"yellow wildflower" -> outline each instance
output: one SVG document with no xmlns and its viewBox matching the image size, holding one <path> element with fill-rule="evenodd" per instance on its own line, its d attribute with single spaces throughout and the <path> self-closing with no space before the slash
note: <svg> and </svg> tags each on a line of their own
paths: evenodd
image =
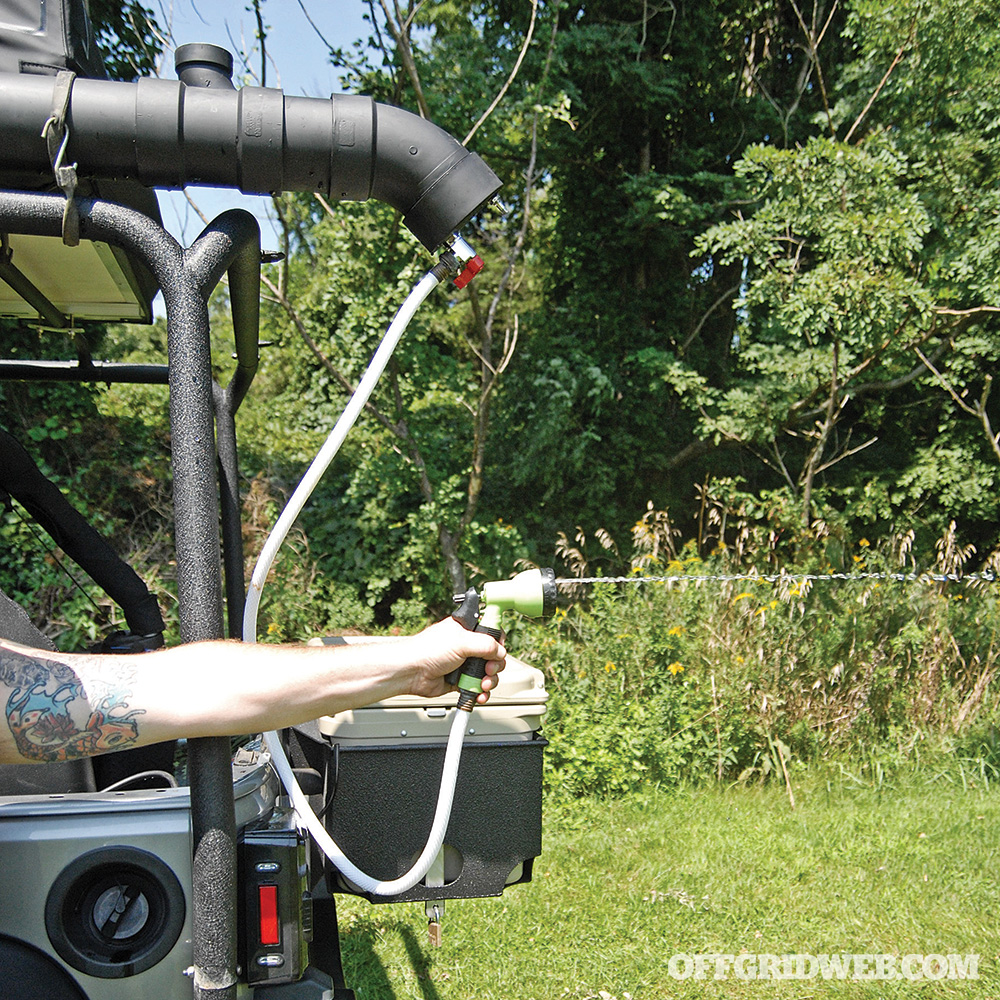
<svg viewBox="0 0 1000 1000">
<path fill-rule="evenodd" d="M 677 661 L 675 661 L 669 665 L 668 668 L 672 675 L 676 676 L 678 673 L 683 672 L 684 668 L 682 664 Z"/>
<path fill-rule="evenodd" d="M 605 671 L 609 673 L 617 670 L 615 663 L 608 661 L 605 665 Z"/>
</svg>

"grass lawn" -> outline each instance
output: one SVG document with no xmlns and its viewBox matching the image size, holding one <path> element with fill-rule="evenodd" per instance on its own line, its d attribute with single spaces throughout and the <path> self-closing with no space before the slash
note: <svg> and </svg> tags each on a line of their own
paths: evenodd
<svg viewBox="0 0 1000 1000">
<path fill-rule="evenodd" d="M 657 1000 L 670 997 L 805 998 L 957 997 L 1000 1000 L 1000 786 L 964 780 L 950 771 L 936 776 L 928 771 L 876 783 L 860 781 L 843 770 L 794 776 L 795 810 L 783 787 L 706 787 L 547 810 L 543 855 L 536 861 L 533 883 L 512 888 L 497 899 L 448 901 L 442 948 L 430 948 L 422 904 L 375 906 L 354 898 L 339 897 L 346 978 L 360 1000 L 508 1000 Z M 667 967 L 672 955 L 759 955 L 887 955 L 978 954 L 978 979 L 880 981 L 739 978 L 732 969 L 719 981 L 711 964 L 705 979 L 674 979 Z M 694 969 L 677 959 L 675 970 Z"/>
</svg>

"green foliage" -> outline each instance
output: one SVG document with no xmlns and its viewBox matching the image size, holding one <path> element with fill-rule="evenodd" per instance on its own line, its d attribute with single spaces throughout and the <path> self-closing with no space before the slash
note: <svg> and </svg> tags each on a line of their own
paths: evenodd
<svg viewBox="0 0 1000 1000">
<path fill-rule="evenodd" d="M 126 81 L 154 74 L 163 44 L 163 34 L 153 11 L 137 0 L 89 0 L 89 9 L 97 40 L 109 78 Z"/>
<path fill-rule="evenodd" d="M 340 629 L 409 628 L 448 606 L 456 572 L 477 581 L 507 575 L 522 557 L 549 563 L 557 534 L 579 524 L 602 548 L 578 554 L 608 571 L 664 567 L 822 571 L 897 564 L 902 537 L 914 566 L 936 565 L 935 542 L 952 532 L 987 557 L 999 539 L 997 418 L 990 374 L 1000 360 L 1000 149 L 995 110 L 1000 34 L 987 0 L 855 1 L 809 12 L 787 1 L 538 3 L 534 38 L 506 97 L 470 143 L 504 178 L 508 218 L 474 217 L 469 235 L 488 263 L 470 293 L 441 289 L 415 319 L 365 415 L 303 516 L 301 536 L 275 575 L 262 627 L 275 640 Z M 832 593 L 753 586 L 714 593 L 692 584 L 654 598 L 602 590 L 551 631 L 553 715 L 582 741 L 552 739 L 565 787 L 621 791 L 649 779 L 670 785 L 686 772 L 757 777 L 838 742 L 845 719 L 874 741 L 902 726 L 944 724 L 969 700 L 974 672 L 993 663 L 993 614 L 984 596 L 925 593 L 919 599 L 873 588 Z M 305 195 L 279 199 L 289 259 L 266 272 L 275 290 L 263 303 L 262 370 L 239 416 L 243 462 L 264 499 L 247 489 L 250 555 L 344 406 L 398 303 L 429 261 L 387 207 L 338 205 L 331 211 Z M 99 389 L 3 387 L 5 417 L 66 489 L 168 595 L 170 584 L 166 394 L 150 386 Z M 459 137 L 469 130 L 513 68 L 529 25 L 530 5 L 481 1 L 410 6 L 413 59 L 432 118 Z M 412 75 L 381 23 L 372 23 L 377 49 L 334 54 L 353 87 L 412 108 L 418 98 Z M 147 69 L 156 49 L 148 10 L 103 2 L 93 8 L 105 44 L 124 53 L 115 74 Z M 115 332 L 100 351 L 121 359 L 164 355 L 163 325 Z M 217 379 L 227 381 L 231 343 L 224 290 L 211 300 Z M 5 335 L 12 356 L 72 354 L 69 342 L 20 330 Z M 593 531 L 600 524 L 615 538 L 650 531 L 660 546 L 622 558 Z M 22 595 L 31 590 L 18 555 L 0 581 Z M 484 384 L 516 336 L 516 348 L 483 404 Z M 26 542 L 11 521 L 3 529 L 20 553 Z M 515 270 L 498 297 L 508 254 Z"/>
<path fill-rule="evenodd" d="M 753 721 L 713 700 L 711 678 L 692 674 L 691 642 L 686 621 L 692 610 L 634 590 L 598 585 L 589 606 L 558 611 L 554 624 L 528 627 L 528 638 L 519 633 L 518 644 L 530 643 L 530 657 L 546 670 L 551 697 L 546 716 L 546 783 L 557 796 L 618 795 L 651 785 L 669 786 L 714 775 L 731 775 L 750 765 L 762 733 L 753 731 Z"/>
<path fill-rule="evenodd" d="M 268 584 L 266 601 L 261 609 L 258 621 L 258 641 L 275 643 L 305 642 L 314 637 L 344 633 L 355 634 L 356 630 L 370 630 L 374 620 L 373 611 L 359 597 L 355 588 L 324 578 L 303 578 L 290 564 L 291 560 L 284 560 L 276 568 L 275 579 Z"/>
<path fill-rule="evenodd" d="M 861 481 L 883 492 L 890 505 L 883 513 L 891 530 L 904 531 L 917 519 L 939 534 L 955 516 L 986 524 L 994 515 L 977 500 L 992 483 L 998 452 L 986 417 L 991 380 L 983 372 L 996 354 L 996 237 L 995 182 L 1000 153 L 993 127 L 986 78 L 998 68 L 1000 40 L 981 2 L 956 0 L 945 5 L 852 3 L 844 30 L 854 47 L 832 80 L 829 136 L 814 136 L 790 149 L 768 143 L 749 146 L 734 168 L 751 208 L 707 230 L 697 239 L 695 256 L 743 267 L 743 280 L 735 306 L 737 325 L 727 384 L 704 407 L 699 430 L 719 443 L 741 442 L 797 492 L 805 524 L 813 517 L 814 489 L 822 486 L 830 496 L 857 496 Z"/>
<path fill-rule="evenodd" d="M 103 597 L 81 571 L 52 554 L 53 543 L 43 531 L 32 523 L 27 513 L 17 506 L 4 513 L 0 526 L 0 538 L 4 547 L 5 557 L 0 585 L 10 597 L 30 608 L 35 624 L 63 649 L 79 650 L 101 637 L 102 626 L 108 626 L 112 612 L 105 597 L 105 608 L 95 605 Z M 81 583 L 79 588 L 74 583 L 74 579 Z"/>
<path fill-rule="evenodd" d="M 36 463 L 119 554 L 138 571 L 157 598 L 172 638 L 176 624 L 169 494 L 170 482 L 165 415 L 165 394 L 162 388 L 116 386 L 113 390 L 86 384 L 11 382 L 0 388 L 3 427 L 19 440 Z M 17 504 L 0 522 L 0 541 L 6 554 L 0 566 L 0 586 L 29 609 L 36 624 L 64 649 L 80 649 L 124 622 L 121 613 L 78 566 L 72 563 Z M 64 334 L 42 333 L 2 320 L 2 333 L 7 357 L 70 357 L 74 345 Z M 86 330 L 93 349 L 113 354 L 103 330 Z M 119 338 L 123 332 L 116 327 L 107 339 Z"/>
<path fill-rule="evenodd" d="M 702 324 L 699 318 L 735 279 L 727 270 L 690 264 L 693 237 L 718 218 L 733 193 L 730 157 L 747 142 L 764 136 L 771 118 L 766 103 L 731 99 L 738 77 L 739 33 L 744 12 L 736 5 L 678 4 L 644 18 L 639 6 L 595 2 L 576 5 L 559 20 L 549 86 L 567 96 L 573 127 L 551 127 L 539 152 L 544 169 L 552 171 L 546 194 L 544 228 L 547 266 L 544 306 L 531 316 L 531 335 L 510 370 L 520 389 L 500 412 L 499 456 L 507 484 L 502 499 L 533 532 L 554 534 L 560 523 L 550 498 L 560 497 L 578 522 L 623 527 L 646 498 L 635 487 L 641 481 L 659 497 L 665 484 L 664 461 L 694 428 L 700 399 L 708 394 L 729 349 L 733 326 L 724 309 L 714 309 Z"/>
<path fill-rule="evenodd" d="M 951 533 L 939 540 L 937 560 L 922 567 L 912 564 L 911 536 L 877 549 L 865 537 L 853 542 L 824 533 L 806 556 L 814 572 L 821 553 L 837 551 L 855 579 L 816 581 L 795 574 L 783 553 L 783 573 L 777 581 L 764 580 L 752 560 L 767 553 L 750 545 L 756 534 L 774 537 L 769 509 L 745 510 L 729 529 L 737 537 L 706 561 L 690 555 L 664 561 L 648 558 L 648 546 L 635 550 L 646 571 L 677 577 L 670 585 L 599 584 L 589 589 L 585 600 L 559 609 L 552 623 L 519 626 L 514 639 L 516 653 L 543 668 L 551 694 L 546 725 L 546 786 L 559 797 L 623 795 L 651 785 L 669 787 L 692 782 L 777 780 L 783 782 L 807 761 L 872 748 L 882 760 L 885 748 L 906 741 L 911 749 L 900 760 L 911 760 L 914 742 L 931 733 L 946 741 L 959 732 L 964 758 L 984 774 L 995 768 L 995 697 L 989 693 L 1000 664 L 1000 613 L 992 586 L 894 582 L 885 575 L 924 569 L 938 573 L 956 573 L 972 555 Z"/>
</svg>

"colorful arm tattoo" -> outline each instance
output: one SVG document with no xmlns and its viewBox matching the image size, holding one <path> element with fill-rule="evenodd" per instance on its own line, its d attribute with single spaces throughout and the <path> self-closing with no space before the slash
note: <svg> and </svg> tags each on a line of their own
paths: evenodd
<svg viewBox="0 0 1000 1000">
<path fill-rule="evenodd" d="M 146 713 L 141 709 L 128 710 L 127 699 L 132 696 L 136 669 L 124 661 L 109 668 L 102 664 L 99 678 L 88 682 L 87 691 L 73 668 L 49 654 L 34 654 L 13 650 L 0 641 L 0 683 L 11 692 L 6 704 L 5 717 L 19 753 L 26 759 L 36 761 L 63 761 L 126 748 L 137 741 L 139 733 L 135 717 Z"/>
</svg>

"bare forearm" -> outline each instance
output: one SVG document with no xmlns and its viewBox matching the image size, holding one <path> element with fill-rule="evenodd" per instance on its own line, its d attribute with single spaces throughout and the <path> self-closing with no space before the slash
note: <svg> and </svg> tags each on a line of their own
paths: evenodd
<svg viewBox="0 0 1000 1000">
<path fill-rule="evenodd" d="M 141 656 L 118 656 L 48 653 L 0 641 L 0 695 L 3 699 L 6 726 L 0 726 L 0 763 L 65 760 L 181 737 L 237 734 L 281 727 L 402 694 L 435 695 L 448 689 L 442 676 L 468 656 L 483 656 L 493 661 L 482 688 L 488 693 L 503 662 L 504 650 L 486 635 L 465 632 L 456 623 L 445 621 L 414 636 L 385 643 L 330 647 L 255 646 L 223 641 L 195 643 Z"/>
<path fill-rule="evenodd" d="M 146 725 L 164 724 L 169 739 L 180 732 L 187 736 L 236 734 L 286 726 L 322 715 L 332 714 L 410 691 L 412 671 L 399 659 L 406 640 L 372 646 L 323 647 L 247 645 L 231 642 L 196 643 L 153 654 L 136 683 L 136 697 L 159 708 Z"/>
</svg>

